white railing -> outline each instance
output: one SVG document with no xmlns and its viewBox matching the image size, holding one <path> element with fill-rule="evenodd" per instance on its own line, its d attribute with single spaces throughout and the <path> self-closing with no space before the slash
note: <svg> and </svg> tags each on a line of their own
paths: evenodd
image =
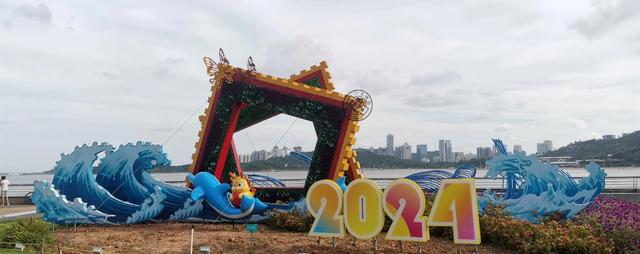
<svg viewBox="0 0 640 254">
<path fill-rule="evenodd" d="M 640 176 L 633 177 L 615 176 L 606 177 L 606 183 L 605 190 L 608 192 L 638 192 L 640 187 Z M 505 185 L 504 178 L 493 179 L 484 177 L 476 177 L 476 185 L 477 189 L 482 190 L 490 188 L 490 189 L 497 190 L 504 189 Z M 22 197 L 31 192 L 33 192 L 33 186 L 30 184 L 12 184 L 7 196 L 14 197 Z M 287 178 L 278 180 L 282 181 L 288 187 L 303 187 L 306 179 L 298 178 Z M 379 184 L 383 188 L 397 178 L 370 178 Z M 179 186 L 184 186 L 184 181 L 167 181 L 167 183 Z M 574 177 L 577 182 L 583 177 Z"/>
</svg>

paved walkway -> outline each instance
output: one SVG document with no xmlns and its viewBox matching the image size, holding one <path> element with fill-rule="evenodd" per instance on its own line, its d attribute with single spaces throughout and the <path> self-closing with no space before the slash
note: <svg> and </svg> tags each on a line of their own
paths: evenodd
<svg viewBox="0 0 640 254">
<path fill-rule="evenodd" d="M 0 204 L 0 215 L 5 215 L 17 213 L 32 211 L 35 211 L 35 206 L 31 205 L 21 205 L 1 206 Z"/>
</svg>

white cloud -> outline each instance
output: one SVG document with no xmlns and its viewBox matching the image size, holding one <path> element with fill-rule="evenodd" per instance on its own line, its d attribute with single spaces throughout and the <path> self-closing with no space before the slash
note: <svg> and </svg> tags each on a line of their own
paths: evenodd
<svg viewBox="0 0 640 254">
<path fill-rule="evenodd" d="M 507 132 L 512 130 L 513 129 L 513 125 L 509 123 L 504 123 L 499 125 L 493 130 L 496 132 Z"/>
<path fill-rule="evenodd" d="M 575 29 L 582 34 L 590 38 L 595 38 L 613 29 L 621 23 L 625 22 L 634 17 L 640 15 L 640 2 L 635 0 L 611 0 L 605 1 L 602 0 L 593 2 L 594 11 L 588 16 L 579 18 L 573 23 L 569 25 L 570 28 Z"/>
<path fill-rule="evenodd" d="M 0 3 L 0 24 L 3 24 L 5 29 L 20 29 L 22 25 L 35 22 L 36 23 L 46 25 L 51 25 L 53 14 L 50 8 L 46 4 L 42 3 L 36 4 L 22 3 L 14 5 L 4 5 Z"/>
<path fill-rule="evenodd" d="M 579 119 L 580 118 L 575 118 L 571 117 L 570 119 L 569 117 L 569 121 L 574 127 L 579 128 L 587 128 L 587 124 L 586 124 L 585 120 Z"/>
</svg>

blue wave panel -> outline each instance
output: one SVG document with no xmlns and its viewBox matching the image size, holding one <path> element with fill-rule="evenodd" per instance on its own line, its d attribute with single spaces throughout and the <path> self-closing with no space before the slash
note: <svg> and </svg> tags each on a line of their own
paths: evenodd
<svg viewBox="0 0 640 254">
<path fill-rule="evenodd" d="M 202 217 L 203 207 L 203 200 L 194 201 L 190 198 L 188 198 L 184 203 L 182 208 L 178 210 L 169 217 L 169 220 L 175 221 L 184 220 L 194 217 Z"/>
<path fill-rule="evenodd" d="M 43 220 L 60 224 L 66 223 L 101 224 L 111 224 L 106 220 L 110 217 L 113 217 L 113 215 L 103 213 L 97 210 L 92 205 L 88 205 L 81 200 L 81 198 L 75 198 L 72 202 L 68 201 L 64 195 L 60 195 L 56 189 L 46 181 L 38 180 L 33 183 L 34 189 L 34 193 L 31 198 L 36 207 L 36 211 L 39 213 L 43 213 Z"/>
<path fill-rule="evenodd" d="M 291 158 L 305 166 L 307 168 L 309 168 L 311 164 L 312 160 L 312 158 L 303 153 L 297 152 L 290 152 L 290 154 Z"/>
<path fill-rule="evenodd" d="M 443 179 L 456 178 L 474 178 L 476 173 L 476 166 L 471 164 L 465 164 L 456 168 L 456 170 L 452 173 L 446 171 L 440 170 L 432 170 L 415 173 L 411 175 L 404 177 L 419 184 L 422 189 L 426 192 L 434 193 L 439 190 L 440 184 Z"/>
<path fill-rule="evenodd" d="M 500 154 L 486 163 L 489 168 L 487 176 L 495 179 L 499 176 L 507 178 L 507 188 L 504 196 L 500 197 L 494 192 L 490 190 L 485 191 L 478 199 L 480 210 L 484 209 L 491 203 L 505 206 L 505 211 L 514 217 L 534 223 L 539 222 L 539 217 L 551 212 L 558 212 L 567 218 L 571 218 L 593 201 L 603 190 L 605 186 L 606 172 L 598 165 L 592 162 L 586 166 L 589 176 L 582 178 L 578 184 L 570 175 L 554 165 L 542 162 L 536 156 L 527 156 L 523 154 Z"/>
<path fill-rule="evenodd" d="M 164 205 L 164 210 L 160 216 L 160 218 L 166 219 L 167 218 L 178 211 L 186 208 L 186 202 L 190 200 L 191 192 L 189 189 L 182 187 L 176 186 L 159 181 L 152 177 L 149 171 L 150 169 L 134 171 L 135 178 L 139 183 L 147 188 L 152 188 L 156 186 L 161 187 L 162 192 L 166 197 L 162 202 Z"/>
<path fill-rule="evenodd" d="M 158 218 L 165 219 L 177 211 L 183 208 L 185 202 L 190 196 L 190 190 L 184 188 L 171 185 L 154 179 L 149 172 L 154 166 L 170 165 L 170 161 L 164 152 L 161 145 L 155 145 L 148 142 L 139 142 L 135 144 L 122 145 L 115 151 L 101 161 L 96 181 L 102 186 L 113 194 L 117 198 L 136 204 L 141 204 L 152 196 L 150 190 L 154 190 L 155 187 L 160 187 L 162 194 L 166 197 L 162 201 L 164 208 Z"/>
<path fill-rule="evenodd" d="M 276 178 L 268 176 L 255 174 L 248 174 L 247 176 L 250 180 L 252 185 L 255 187 L 286 187 L 286 186 L 283 182 Z"/>
<path fill-rule="evenodd" d="M 170 164 L 160 145 L 153 145 L 150 143 L 137 142 L 135 145 L 131 143 L 124 145 L 120 145 L 116 151 L 111 153 L 101 161 L 96 179 L 97 183 L 106 189 L 117 198 L 126 201 L 136 204 L 141 204 L 152 194 L 153 186 L 145 186 L 139 183 L 134 174 L 141 171 L 147 170 L 155 165 L 165 165 Z"/>
<path fill-rule="evenodd" d="M 114 147 L 105 143 L 100 144 L 94 143 L 90 146 L 84 145 L 76 148 L 71 154 L 67 155 L 63 154 L 61 159 L 57 162 L 54 175 L 53 184 L 59 188 L 59 192 L 71 199 L 80 198 L 88 204 L 93 205 L 101 212 L 115 216 L 109 218 L 110 221 L 120 223 L 133 221 L 128 218 L 136 214 L 133 223 L 139 222 L 150 219 L 158 215 L 162 210 L 163 206 L 154 202 L 161 202 L 164 198 L 160 188 L 156 189 L 149 197 L 141 202 L 142 206 L 119 199 L 97 183 L 92 172 L 92 166 L 97 158 L 97 154 L 105 151 L 106 155 L 105 160 L 110 160 L 109 157 L 113 152 Z"/>
</svg>

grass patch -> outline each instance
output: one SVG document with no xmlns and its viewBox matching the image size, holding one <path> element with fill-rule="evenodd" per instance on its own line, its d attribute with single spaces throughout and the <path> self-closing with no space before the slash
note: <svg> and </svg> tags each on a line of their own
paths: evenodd
<svg viewBox="0 0 640 254">
<path fill-rule="evenodd" d="M 37 253 L 41 253 L 38 251 L 31 251 L 25 250 L 24 252 L 16 251 L 18 250 L 6 249 L 0 249 L 0 254 L 24 254 Z"/>
</svg>

